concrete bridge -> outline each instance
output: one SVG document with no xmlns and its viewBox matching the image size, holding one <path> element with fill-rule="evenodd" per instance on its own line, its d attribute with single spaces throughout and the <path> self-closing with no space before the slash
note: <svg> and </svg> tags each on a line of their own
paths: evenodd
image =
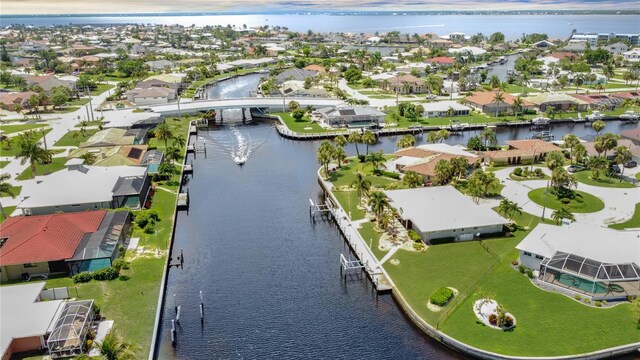
<svg viewBox="0 0 640 360">
<path fill-rule="evenodd" d="M 160 105 L 148 106 L 154 113 L 164 116 L 175 116 L 186 113 L 189 114 L 214 109 L 219 115 L 226 109 L 268 108 L 271 112 L 281 112 L 287 110 L 287 106 L 290 101 L 295 101 L 299 103 L 302 108 L 309 106 L 317 108 L 333 106 L 344 104 L 343 100 L 320 98 L 280 97 L 272 98 L 269 97 L 265 98 L 239 98 L 233 99 L 203 100 L 165 104 Z"/>
</svg>

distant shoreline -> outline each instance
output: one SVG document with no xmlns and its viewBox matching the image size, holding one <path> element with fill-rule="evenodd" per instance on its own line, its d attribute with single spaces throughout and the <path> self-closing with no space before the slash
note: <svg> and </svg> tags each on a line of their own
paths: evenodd
<svg viewBox="0 0 640 360">
<path fill-rule="evenodd" d="M 148 16 L 209 16 L 232 15 L 314 15 L 341 16 L 406 16 L 443 15 L 541 15 L 549 16 L 572 15 L 586 16 L 591 15 L 640 15 L 640 10 L 631 9 L 621 10 L 506 10 L 502 11 L 498 10 L 464 10 L 452 11 L 448 10 L 438 11 L 358 11 L 348 10 L 338 11 L 334 10 L 320 11 L 305 11 L 301 10 L 297 11 L 238 11 L 216 12 L 162 12 L 140 13 L 91 13 L 81 14 L 77 13 L 73 14 L 1 14 L 0 18 L 29 18 L 52 17 L 125 17 Z"/>
</svg>

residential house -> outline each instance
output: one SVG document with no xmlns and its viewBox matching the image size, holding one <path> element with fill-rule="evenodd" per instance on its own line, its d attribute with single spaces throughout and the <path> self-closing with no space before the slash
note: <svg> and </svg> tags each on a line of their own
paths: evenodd
<svg viewBox="0 0 640 360">
<path fill-rule="evenodd" d="M 593 300 L 609 300 L 618 299 L 622 300 L 640 295 L 640 241 L 635 231 L 619 231 L 595 224 L 579 222 L 561 226 L 542 224 L 537 225 L 516 247 L 520 252 L 519 264 L 539 272 L 536 282 L 539 286 L 561 292 L 573 298 L 577 295 L 586 296 Z"/>
<path fill-rule="evenodd" d="M 276 83 L 279 85 L 291 80 L 304 81 L 309 78 L 319 75 L 316 71 L 301 69 L 295 68 L 291 68 L 281 73 L 276 76 Z"/>
<path fill-rule="evenodd" d="M 446 144 L 426 144 L 421 146 L 407 148 L 398 150 L 393 154 L 398 157 L 391 161 L 388 167 L 401 173 L 405 173 L 409 171 L 415 172 L 422 176 L 424 184 L 430 184 L 436 175 L 435 167 L 440 160 L 449 161 L 455 158 L 462 158 L 466 159 L 470 168 L 477 166 L 479 158 L 475 154 L 468 152 L 457 146 L 453 146 Z"/>
<path fill-rule="evenodd" d="M 537 95 L 524 98 L 528 101 L 533 104 L 541 111 L 547 111 L 548 107 L 558 111 L 568 111 L 575 108 L 575 111 L 586 111 L 590 103 L 565 93 L 554 93 L 542 92 Z"/>
<path fill-rule="evenodd" d="M 635 62 L 640 61 L 640 48 L 634 48 L 630 50 L 623 53 L 622 55 L 626 61 Z"/>
<path fill-rule="evenodd" d="M 543 160 L 548 152 L 561 151 L 563 149 L 551 143 L 537 139 L 531 139 L 529 140 L 515 140 L 507 141 L 508 148 L 501 150 L 480 152 L 478 155 L 485 164 L 493 163 L 497 165 L 510 165 L 529 164 Z"/>
<path fill-rule="evenodd" d="M 303 81 L 291 80 L 283 83 L 280 89 L 280 93 L 281 93 L 288 97 L 303 97 L 320 98 L 324 98 L 328 97 L 327 91 L 323 88 L 319 87 L 315 87 L 305 88 L 305 85 Z"/>
<path fill-rule="evenodd" d="M 434 58 L 426 59 L 425 62 L 439 67 L 448 67 L 452 66 L 455 62 L 455 59 L 451 57 L 432 57 Z"/>
<path fill-rule="evenodd" d="M 113 260 L 117 259 L 119 245 L 123 243 L 130 226 L 131 217 L 129 211 L 109 212 L 105 210 L 61 213 L 45 215 L 10 217 L 4 222 L 0 231 L 0 238 L 4 240 L 0 253 L 1 281 L 24 279 L 35 276 L 57 274 L 71 275 L 83 271 L 94 271 L 111 266 Z"/>
<path fill-rule="evenodd" d="M 448 101 L 440 101 L 420 104 L 424 107 L 424 116 L 428 118 L 448 116 L 451 110 L 453 116 L 465 116 L 470 114 L 471 110 L 472 109 L 455 101 L 446 100 Z"/>
<path fill-rule="evenodd" d="M 174 65 L 173 62 L 165 59 L 161 59 L 159 60 L 148 61 L 144 64 L 147 65 L 151 71 L 163 71 L 171 69 Z"/>
<path fill-rule="evenodd" d="M 541 40 L 532 44 L 532 47 L 539 49 L 543 49 L 544 50 L 549 49 L 555 46 L 555 44 L 549 41 L 545 40 Z"/>
<path fill-rule="evenodd" d="M 321 117 L 326 124 L 334 127 L 343 126 L 354 127 L 379 126 L 379 124 L 384 122 L 386 114 L 372 107 L 366 106 L 358 106 L 342 105 L 344 106 L 320 108 L 314 112 Z"/>
<path fill-rule="evenodd" d="M 10 360 L 14 353 L 19 353 L 35 351 L 46 349 L 46 339 L 50 333 L 49 329 L 64 305 L 64 301 L 55 299 L 43 301 L 41 294 L 45 287 L 46 282 L 34 282 L 16 285 L 4 286 L 0 292 L 0 310 L 2 317 L 0 324 L 0 352 L 2 360 Z"/>
<path fill-rule="evenodd" d="M 67 162 L 66 169 L 44 176 L 37 176 L 33 182 L 23 185 L 22 193 L 27 196 L 16 208 L 24 215 L 42 215 L 60 212 L 80 212 L 80 211 L 126 207 L 134 209 L 142 208 L 145 204 L 150 188 L 150 180 L 144 167 L 134 166 L 113 166 L 109 167 L 95 166 L 84 166 L 81 159 L 72 159 Z M 140 180 L 134 183 L 118 181 L 122 178 L 127 179 L 136 178 Z M 129 194 L 131 186 L 135 186 L 136 194 Z"/>
<path fill-rule="evenodd" d="M 589 108 L 594 109 L 600 109 L 602 108 L 613 109 L 622 103 L 623 99 L 616 97 L 611 97 L 606 94 L 599 94 L 595 93 L 593 94 L 570 94 L 571 96 L 588 103 Z"/>
<path fill-rule="evenodd" d="M 505 92 L 500 92 L 504 100 L 496 103 L 496 95 L 499 91 L 490 91 L 488 92 L 484 91 L 482 92 L 475 92 L 464 98 L 464 102 L 469 105 L 482 111 L 486 114 L 495 115 L 497 110 L 498 114 L 513 113 L 515 112 L 514 102 L 517 97 Z M 519 112 L 533 110 L 534 104 L 523 98 L 523 103 Z"/>
<path fill-rule="evenodd" d="M 508 224 L 507 220 L 498 215 L 489 205 L 475 203 L 471 198 L 464 195 L 452 186 L 438 186 L 409 189 L 384 191 L 390 200 L 390 205 L 398 210 L 400 217 L 405 224 L 406 228 L 416 231 L 425 243 L 430 243 L 439 239 L 451 239 L 455 241 L 466 241 L 494 234 L 502 233 L 504 226 Z"/>
<path fill-rule="evenodd" d="M 631 139 L 627 138 L 622 138 L 617 141 L 618 146 L 625 146 L 630 151 L 632 156 L 632 160 L 640 161 L 640 145 L 636 145 Z M 595 143 L 594 141 L 583 143 L 583 144 L 589 156 L 598 156 L 605 155 L 602 153 L 598 153 L 595 147 Z M 607 158 L 613 162 L 615 155 L 614 151 L 607 151 Z"/>
<path fill-rule="evenodd" d="M 323 74 L 326 73 L 326 70 L 324 66 L 319 65 L 315 64 L 311 64 L 303 68 L 304 70 L 313 71 L 319 74 Z"/>
<path fill-rule="evenodd" d="M 19 104 L 23 109 L 31 107 L 30 106 L 27 100 L 38 93 L 32 91 L 28 91 L 26 92 L 2 93 L 0 93 L 0 106 L 10 111 L 14 111 L 15 104 Z"/>
<path fill-rule="evenodd" d="M 142 89 L 138 88 L 131 90 L 127 93 L 127 100 L 134 104 L 138 106 L 145 106 L 150 105 L 165 104 L 172 101 L 176 99 L 176 90 L 174 89 L 163 87 L 151 87 L 149 88 L 144 88 Z"/>
<path fill-rule="evenodd" d="M 60 87 L 65 87 L 71 89 L 75 89 L 75 83 L 70 81 L 62 80 L 53 75 L 45 75 L 41 76 L 24 76 L 25 81 L 28 86 L 35 85 L 39 86 L 43 89 L 46 94 L 51 94 L 53 88 Z"/>
<path fill-rule="evenodd" d="M 403 75 L 401 76 L 397 76 L 384 81 L 380 82 L 381 89 L 401 94 L 413 94 L 422 93 L 426 92 L 426 86 L 425 81 L 418 78 L 412 75 Z"/>
<path fill-rule="evenodd" d="M 613 54 L 614 55 L 620 55 L 628 51 L 629 47 L 624 43 L 620 42 L 615 42 L 615 43 L 602 46 L 601 48 L 606 50 Z"/>
<path fill-rule="evenodd" d="M 85 154 L 93 154 L 95 161 L 92 165 L 97 166 L 121 166 L 140 165 L 147 150 L 147 145 L 122 145 L 124 146 L 100 147 L 88 147 L 71 150 L 68 156 L 70 158 L 77 158 L 81 159 Z"/>
</svg>

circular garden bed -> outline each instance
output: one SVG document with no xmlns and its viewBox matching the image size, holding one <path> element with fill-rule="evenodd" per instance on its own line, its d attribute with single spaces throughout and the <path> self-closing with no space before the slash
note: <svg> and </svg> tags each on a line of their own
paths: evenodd
<svg viewBox="0 0 640 360">
<path fill-rule="evenodd" d="M 569 197 L 559 198 L 550 188 L 547 195 L 547 188 L 540 188 L 530 191 L 528 194 L 529 199 L 539 205 L 544 206 L 550 209 L 557 210 L 564 208 L 574 213 L 587 213 L 596 212 L 604 209 L 605 203 L 598 198 L 585 192 L 574 190 L 571 191 L 572 195 Z"/>
<path fill-rule="evenodd" d="M 515 317 L 500 306 L 495 300 L 484 298 L 476 301 L 473 306 L 473 309 L 476 316 L 482 323 L 494 329 L 505 330 L 513 329 L 516 325 Z"/>
</svg>

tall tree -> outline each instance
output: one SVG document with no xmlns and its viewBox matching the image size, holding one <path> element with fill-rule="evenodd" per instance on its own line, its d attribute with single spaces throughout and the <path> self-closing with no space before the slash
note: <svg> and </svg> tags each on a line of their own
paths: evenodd
<svg viewBox="0 0 640 360">
<path fill-rule="evenodd" d="M 439 160 L 436 164 L 434 170 L 436 179 L 436 183 L 443 185 L 448 184 L 451 180 L 453 176 L 453 169 L 450 162 L 446 160 Z"/>
<path fill-rule="evenodd" d="M 384 193 L 379 191 L 374 191 L 369 196 L 368 205 L 370 206 L 371 210 L 374 214 L 379 225 L 383 213 L 389 206 L 389 201 L 387 197 Z"/>
<path fill-rule="evenodd" d="M 614 155 L 614 162 L 620 165 L 620 166 L 622 170 L 621 175 L 624 175 L 624 163 L 630 161 L 632 158 L 632 154 L 630 150 L 625 146 L 619 146 L 614 149 L 615 150 Z"/>
<path fill-rule="evenodd" d="M 358 147 L 358 143 L 359 143 L 362 141 L 361 136 L 361 134 L 357 132 L 351 132 L 348 137 L 347 140 L 349 143 L 353 143 L 355 146 L 356 152 L 358 157 L 360 156 Z"/>
<path fill-rule="evenodd" d="M 2 173 L 1 175 L 0 173 L 0 197 L 5 196 L 10 196 L 11 198 L 15 198 L 15 194 L 12 186 L 8 181 L 10 178 L 10 174 L 6 173 Z M 3 218 L 7 219 L 7 215 L 1 203 L 0 204 L 0 212 Z"/>
<path fill-rule="evenodd" d="M 415 143 L 415 138 L 413 137 L 414 136 L 409 134 L 404 136 L 396 143 L 396 147 L 401 148 L 405 148 L 413 146 Z"/>
<path fill-rule="evenodd" d="M 366 179 L 365 175 L 362 172 L 358 171 L 355 174 L 355 178 L 351 185 L 351 186 L 355 188 L 359 199 L 360 201 L 362 200 L 362 196 L 368 194 L 368 193 L 370 189 L 371 185 L 370 181 Z"/>
<path fill-rule="evenodd" d="M 410 188 L 413 188 L 421 186 L 424 184 L 424 179 L 421 175 L 414 171 L 407 171 L 404 173 L 403 180 L 403 184 Z"/>
<path fill-rule="evenodd" d="M 596 132 L 598 134 L 605 128 L 606 124 L 601 120 L 597 120 L 593 122 L 591 126 Z"/>
<path fill-rule="evenodd" d="M 166 122 L 157 126 L 154 131 L 155 138 L 164 143 L 165 149 L 168 147 L 168 141 L 169 141 L 174 138 L 174 135 L 169 127 L 169 126 Z"/>
<path fill-rule="evenodd" d="M 573 221 L 571 222 L 575 221 L 575 217 L 573 213 L 563 206 L 562 208 L 553 212 L 551 217 L 557 224 L 561 223 L 563 219 L 567 219 Z"/>
<path fill-rule="evenodd" d="M 37 164 L 43 165 L 51 162 L 52 156 L 51 152 L 41 147 L 39 143 L 33 139 L 33 136 L 29 133 L 24 133 L 19 137 L 18 144 L 20 150 L 15 157 L 21 161 L 21 165 L 29 161 L 33 176 L 37 176 Z"/>
<path fill-rule="evenodd" d="M 105 360 L 132 360 L 136 359 L 141 349 L 139 345 L 129 342 L 125 342 L 119 334 L 117 334 L 115 327 L 106 334 L 102 341 L 96 344 L 98 349 Z"/>
<path fill-rule="evenodd" d="M 368 156 L 369 152 L 369 146 L 377 143 L 377 138 L 375 134 L 371 131 L 367 130 L 362 135 L 361 141 L 366 144 L 366 153 Z"/>
<path fill-rule="evenodd" d="M 503 104 L 505 100 L 504 93 L 501 91 L 495 91 L 494 96 L 494 102 L 496 105 L 496 112 L 495 114 L 496 118 L 497 118 L 499 114 L 500 105 L 502 102 Z"/>
<path fill-rule="evenodd" d="M 497 144 L 497 138 L 496 133 L 494 129 L 490 127 L 485 127 L 481 133 L 480 135 L 481 137 L 484 141 L 484 147 L 486 148 L 488 144 L 492 146 L 496 146 Z"/>
<path fill-rule="evenodd" d="M 563 138 L 564 146 L 569 148 L 570 150 L 570 156 L 572 164 L 573 164 L 574 153 L 574 149 L 579 143 L 580 145 L 580 139 L 574 134 L 566 134 Z"/>
</svg>

